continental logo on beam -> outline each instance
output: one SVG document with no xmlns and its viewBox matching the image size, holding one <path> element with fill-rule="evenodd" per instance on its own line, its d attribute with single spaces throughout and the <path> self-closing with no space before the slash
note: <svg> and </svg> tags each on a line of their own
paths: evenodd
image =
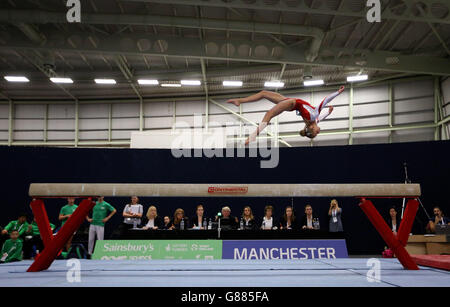
<svg viewBox="0 0 450 307">
<path fill-rule="evenodd" d="M 232 186 L 228 187 L 208 187 L 208 193 L 213 194 L 247 194 L 248 192 L 248 187 L 235 187 Z"/>
</svg>

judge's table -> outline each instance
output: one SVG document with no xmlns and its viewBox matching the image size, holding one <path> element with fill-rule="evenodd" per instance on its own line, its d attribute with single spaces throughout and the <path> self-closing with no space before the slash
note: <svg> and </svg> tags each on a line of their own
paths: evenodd
<svg viewBox="0 0 450 307">
<path fill-rule="evenodd" d="M 443 234 L 436 235 L 432 234 L 428 234 L 424 235 L 410 235 L 407 243 L 406 250 L 411 254 L 422 255 L 426 255 L 428 254 L 433 255 L 450 254 L 450 236 Z"/>
</svg>

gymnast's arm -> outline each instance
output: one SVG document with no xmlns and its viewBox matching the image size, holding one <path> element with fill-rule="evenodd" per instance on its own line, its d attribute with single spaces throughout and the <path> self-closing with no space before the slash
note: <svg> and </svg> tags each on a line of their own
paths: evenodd
<svg viewBox="0 0 450 307">
<path fill-rule="evenodd" d="M 317 120 L 317 124 L 318 123 L 328 117 L 332 112 L 334 108 L 331 106 L 329 107 L 323 108 L 321 111 Z"/>
</svg>

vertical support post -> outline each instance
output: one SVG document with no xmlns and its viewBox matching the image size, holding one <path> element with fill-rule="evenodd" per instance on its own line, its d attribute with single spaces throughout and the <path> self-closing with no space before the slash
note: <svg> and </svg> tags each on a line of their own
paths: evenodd
<svg viewBox="0 0 450 307">
<path fill-rule="evenodd" d="M 176 101 L 173 101 L 173 121 L 172 130 L 175 131 L 176 129 Z"/>
<path fill-rule="evenodd" d="M 440 80 L 439 79 L 438 86 L 438 100 L 439 108 L 440 120 L 442 120 L 446 117 L 443 100 L 444 100 L 442 92 L 442 85 Z M 446 140 L 449 140 L 449 134 L 448 125 L 444 124 L 442 124 L 441 127 L 439 127 L 441 135 L 441 141 L 442 139 Z"/>
<path fill-rule="evenodd" d="M 139 97 L 139 131 L 143 131 L 144 130 L 144 126 L 143 107 L 143 101 L 142 97 Z"/>
<path fill-rule="evenodd" d="M 8 137 L 8 146 L 11 146 L 13 142 L 13 130 L 14 124 L 13 126 L 14 116 L 14 104 L 12 100 L 10 98 L 9 103 L 9 116 Z"/>
<path fill-rule="evenodd" d="M 79 133 L 79 103 L 77 99 L 75 102 L 75 133 L 74 146 L 77 147 L 78 147 Z"/>
<path fill-rule="evenodd" d="M 359 205 L 368 218 L 372 224 L 376 229 L 385 242 L 393 251 L 404 268 L 410 270 L 417 270 L 419 269 L 417 265 L 406 250 L 404 246 L 400 242 L 394 235 L 392 231 L 384 220 L 373 205 L 371 201 L 363 199 Z M 414 211 L 409 211 L 410 215 Z"/>
<path fill-rule="evenodd" d="M 242 119 L 240 119 L 239 124 L 239 138 L 242 138 L 243 136 L 243 123 Z M 242 118 L 242 116 L 243 108 L 241 103 L 239 106 L 239 113 Z M 240 148 L 245 147 L 244 144 L 244 142 L 240 141 L 239 140 L 238 145 Z"/>
<path fill-rule="evenodd" d="M 354 91 L 353 84 L 350 84 L 349 106 L 349 138 L 348 143 L 349 145 L 353 145 L 353 109 L 354 95 Z"/>
<path fill-rule="evenodd" d="M 43 140 L 45 142 L 49 141 L 48 140 L 48 123 L 49 107 L 49 103 L 45 104 L 44 122 Z"/>
<path fill-rule="evenodd" d="M 275 119 L 275 125 L 274 125 L 275 127 L 274 136 L 272 136 L 273 139 L 275 137 L 276 140 L 275 145 L 277 147 L 279 147 L 280 142 L 279 141 L 279 118 L 278 115 Z"/>
<path fill-rule="evenodd" d="M 51 264 L 55 259 L 60 251 L 69 239 L 79 227 L 82 224 L 90 210 L 95 206 L 95 202 L 92 201 L 92 198 L 88 198 L 83 200 L 78 207 L 70 217 L 44 249 L 40 255 L 27 270 L 29 272 L 35 272 L 42 271 L 48 269 Z M 45 221 L 41 220 L 42 216 L 36 216 L 38 225 L 41 224 L 45 224 Z M 45 232 L 45 228 L 38 230 Z"/>
<path fill-rule="evenodd" d="M 388 109 L 389 114 L 388 123 L 390 128 L 394 127 L 393 126 L 393 117 L 394 105 L 393 86 L 391 82 L 389 82 L 388 85 L 389 106 L 388 104 L 389 111 Z M 391 129 L 389 132 L 389 143 L 392 143 L 392 138 L 393 140 L 392 133 L 393 133 Z"/>
<path fill-rule="evenodd" d="M 437 126 L 435 127 L 434 140 L 436 141 L 440 139 L 440 127 L 437 125 L 439 120 L 439 77 L 435 76 L 433 80 L 434 80 L 434 124 Z"/>
<path fill-rule="evenodd" d="M 111 142 L 112 140 L 112 120 L 113 104 L 111 103 L 109 104 L 108 125 L 108 141 Z"/>
<path fill-rule="evenodd" d="M 208 132 L 209 128 L 209 101 L 208 97 L 206 97 L 205 102 L 205 132 Z"/>
</svg>

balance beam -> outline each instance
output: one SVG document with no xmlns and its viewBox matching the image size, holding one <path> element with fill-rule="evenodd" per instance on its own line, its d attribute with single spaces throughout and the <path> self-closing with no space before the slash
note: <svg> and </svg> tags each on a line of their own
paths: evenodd
<svg viewBox="0 0 450 307">
<path fill-rule="evenodd" d="M 85 183 L 62 184 L 58 183 L 32 183 L 29 189 L 29 194 L 32 198 L 31 207 L 45 245 L 44 249 L 27 271 L 34 272 L 46 270 L 54 260 L 65 244 L 83 222 L 88 213 L 95 205 L 93 197 L 97 196 L 116 197 L 129 197 L 133 195 L 147 197 L 356 197 L 361 199 L 360 206 L 371 222 L 387 244 L 392 249 L 405 269 L 418 270 L 417 266 L 405 249 L 406 242 L 412 226 L 418 207 L 418 202 L 415 198 L 421 195 L 420 184 L 177 184 L 115 184 L 103 183 L 99 184 Z M 66 197 L 77 197 L 84 198 L 78 207 L 55 236 L 51 234 L 49 222 L 42 198 L 63 198 Z M 395 198 L 409 198 L 397 237 L 393 234 L 391 230 L 368 198 Z"/>
<path fill-rule="evenodd" d="M 117 197 L 129 197 L 134 195 L 145 197 L 222 197 L 226 196 L 243 197 L 397 197 L 401 198 L 406 197 L 417 197 L 421 195 L 420 184 L 178 184 L 162 184 L 158 183 L 152 184 L 115 184 L 103 183 L 99 184 L 85 183 L 62 184 L 58 183 L 32 183 L 29 189 L 29 195 L 34 198 L 71 197 L 92 197 L 96 196 Z"/>
</svg>

